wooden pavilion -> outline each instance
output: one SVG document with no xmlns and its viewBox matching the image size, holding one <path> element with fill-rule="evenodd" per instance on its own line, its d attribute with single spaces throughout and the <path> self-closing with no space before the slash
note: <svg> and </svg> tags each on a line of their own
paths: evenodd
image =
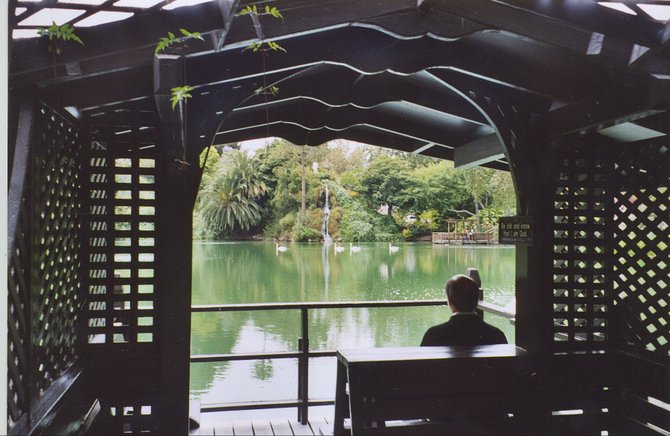
<svg viewBox="0 0 670 436">
<path fill-rule="evenodd" d="M 96 398 L 100 409 L 96 419 L 103 433 L 187 434 L 188 430 L 191 281 L 192 209 L 201 173 L 197 156 L 206 145 L 274 136 L 305 146 L 343 138 L 454 161 L 457 167 L 480 165 L 511 171 L 516 188 L 519 214 L 533 221 L 533 242 L 516 248 L 516 344 L 538 359 L 538 369 L 574 388 L 589 385 L 565 407 L 581 410 L 587 400 L 595 416 L 560 417 L 564 433 L 670 433 L 670 190 L 670 4 L 660 0 L 623 0 L 619 2 L 544 0 L 187 0 L 9 0 L 10 34 L 9 66 L 8 323 L 8 434 L 74 432 Z M 53 21 L 72 24 L 83 44 L 34 35 Z M 203 35 L 154 53 L 159 39 L 182 28 Z M 277 7 L 284 19 L 237 13 L 252 5 Z M 258 41 L 276 41 L 285 51 L 243 50 Z M 171 89 L 189 85 L 191 98 L 171 104 Z M 548 405 L 546 430 L 557 423 Z"/>
</svg>

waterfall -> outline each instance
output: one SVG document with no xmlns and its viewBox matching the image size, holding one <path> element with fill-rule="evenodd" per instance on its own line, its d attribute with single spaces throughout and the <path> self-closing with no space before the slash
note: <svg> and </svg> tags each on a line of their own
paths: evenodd
<svg viewBox="0 0 670 436">
<path fill-rule="evenodd" d="M 322 235 L 323 237 L 324 243 L 327 247 L 332 243 L 332 239 L 328 232 L 328 227 L 330 210 L 329 203 L 329 193 L 328 186 L 324 184 L 325 190 L 325 203 L 323 211 Z"/>
</svg>

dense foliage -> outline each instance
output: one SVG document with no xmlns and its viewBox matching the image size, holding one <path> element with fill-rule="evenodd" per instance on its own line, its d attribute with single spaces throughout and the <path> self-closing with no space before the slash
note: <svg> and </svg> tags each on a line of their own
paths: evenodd
<svg viewBox="0 0 670 436">
<path fill-rule="evenodd" d="M 203 239 L 234 239 L 267 238 L 301 241 L 322 239 L 327 188 L 329 195 L 329 217 L 328 234 L 335 239 L 350 241 L 381 241 L 416 238 L 434 231 L 446 230 L 446 220 L 463 219 L 462 228 L 483 232 L 497 225 L 497 216 L 513 214 L 515 205 L 514 189 L 508 173 L 482 168 L 455 170 L 452 163 L 369 146 L 352 147 L 343 142 L 334 142 L 317 147 L 299 147 L 282 140 L 276 140 L 252 155 L 240 151 L 238 145 L 205 149 L 201 155 L 200 164 L 203 169 L 202 181 L 194 213 L 195 237 Z"/>
</svg>

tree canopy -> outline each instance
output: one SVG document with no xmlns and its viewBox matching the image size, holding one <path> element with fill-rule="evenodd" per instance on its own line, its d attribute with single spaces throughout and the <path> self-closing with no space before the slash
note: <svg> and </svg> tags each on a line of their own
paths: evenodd
<svg viewBox="0 0 670 436">
<path fill-rule="evenodd" d="M 452 163 L 370 146 L 350 146 L 341 140 L 315 147 L 300 147 L 283 140 L 275 140 L 252 155 L 239 150 L 239 145 L 211 147 L 205 161 L 205 151 L 201 156 L 203 176 L 194 218 L 196 237 L 210 239 L 231 239 L 256 237 L 301 240 L 319 240 L 322 236 L 326 185 L 330 193 L 328 232 L 333 238 L 354 241 L 394 240 L 415 237 L 442 229 L 446 219 L 460 218 L 472 220 L 472 226 L 491 228 L 501 214 L 513 214 L 515 202 L 514 190 L 509 173 L 483 168 L 455 170 Z M 385 216 L 377 211 L 386 206 Z M 408 221 L 407 215 L 418 217 Z M 301 213 L 303 203 L 306 209 Z"/>
</svg>

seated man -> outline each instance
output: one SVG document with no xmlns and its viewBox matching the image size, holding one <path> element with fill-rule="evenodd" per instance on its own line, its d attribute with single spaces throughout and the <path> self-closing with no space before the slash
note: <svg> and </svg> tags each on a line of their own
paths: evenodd
<svg viewBox="0 0 670 436">
<path fill-rule="evenodd" d="M 477 306 L 479 295 L 478 285 L 471 279 L 465 275 L 459 274 L 448 280 L 446 284 L 447 301 L 452 314 L 449 321 L 429 328 L 422 339 L 421 346 L 467 346 L 501 344 L 507 344 L 505 336 L 501 330 L 485 322 L 475 311 Z"/>
</svg>

